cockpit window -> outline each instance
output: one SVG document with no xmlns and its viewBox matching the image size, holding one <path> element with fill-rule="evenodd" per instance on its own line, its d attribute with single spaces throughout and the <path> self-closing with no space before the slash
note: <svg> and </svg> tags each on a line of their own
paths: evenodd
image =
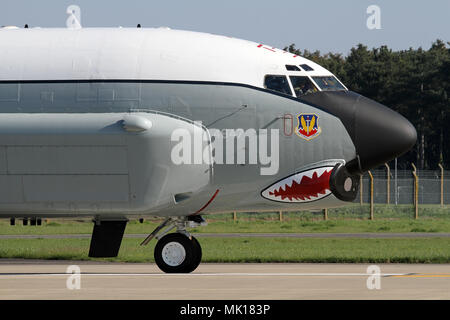
<svg viewBox="0 0 450 320">
<path fill-rule="evenodd" d="M 314 69 L 308 65 L 307 64 L 303 64 L 299 66 L 302 68 L 306 71 L 314 71 Z"/>
<path fill-rule="evenodd" d="M 292 95 L 291 89 L 290 89 L 287 77 L 282 75 L 266 75 L 265 77 L 264 86 L 265 88 L 279 92 L 290 95 Z"/>
<path fill-rule="evenodd" d="M 312 78 L 322 91 L 332 91 L 345 90 L 345 89 L 334 76 L 313 76 Z"/>
<path fill-rule="evenodd" d="M 301 71 L 300 68 L 295 65 L 285 65 L 286 69 L 286 70 L 291 71 Z"/>
<path fill-rule="evenodd" d="M 290 79 L 295 93 L 297 97 L 299 97 L 306 94 L 317 92 L 318 90 L 316 87 L 308 77 L 304 76 L 290 76 Z"/>
</svg>

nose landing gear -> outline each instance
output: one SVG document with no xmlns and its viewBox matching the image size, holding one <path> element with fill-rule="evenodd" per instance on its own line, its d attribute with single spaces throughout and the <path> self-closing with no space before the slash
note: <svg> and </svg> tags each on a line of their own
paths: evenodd
<svg viewBox="0 0 450 320">
<path fill-rule="evenodd" d="M 333 194 L 339 199 L 343 201 L 353 201 L 356 197 L 359 187 L 360 180 L 360 176 L 357 174 L 350 173 L 347 168 L 347 167 L 339 163 L 334 167 L 330 177 L 330 188 Z"/>
<path fill-rule="evenodd" d="M 165 236 L 159 240 L 155 248 L 154 254 L 155 262 L 161 270 L 167 273 L 189 273 L 195 270 L 201 262 L 202 253 L 201 248 L 197 240 L 193 237 L 190 239 L 183 234 L 179 233 L 172 233 Z"/>
<path fill-rule="evenodd" d="M 199 242 L 191 235 L 186 231 L 186 227 L 194 227 L 207 224 L 201 216 L 193 216 L 191 217 L 182 217 L 168 218 L 149 235 L 140 245 L 146 245 L 155 236 L 158 240 L 154 252 L 155 262 L 162 271 L 168 273 L 189 273 L 195 270 L 201 262 L 202 256 L 202 251 Z M 176 227 L 178 232 L 166 234 Z M 167 226 L 167 228 L 158 236 L 159 231 Z"/>
</svg>

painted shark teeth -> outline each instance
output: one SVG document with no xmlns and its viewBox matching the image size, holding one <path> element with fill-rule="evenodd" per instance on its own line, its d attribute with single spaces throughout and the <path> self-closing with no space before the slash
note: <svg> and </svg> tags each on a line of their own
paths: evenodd
<svg viewBox="0 0 450 320">
<path fill-rule="evenodd" d="M 321 167 L 312 169 L 291 175 L 273 184 L 264 190 L 263 190 L 261 194 L 264 198 L 275 201 L 291 203 L 302 203 L 314 201 L 321 199 L 331 194 L 329 183 L 330 176 L 333 169 L 333 167 L 329 166 L 327 167 Z"/>
</svg>

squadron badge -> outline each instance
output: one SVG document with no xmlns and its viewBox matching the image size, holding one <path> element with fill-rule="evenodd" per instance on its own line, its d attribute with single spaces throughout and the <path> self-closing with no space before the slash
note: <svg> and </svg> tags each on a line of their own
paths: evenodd
<svg viewBox="0 0 450 320">
<path fill-rule="evenodd" d="M 298 124 L 296 128 L 296 134 L 302 138 L 306 140 L 310 140 L 318 136 L 321 132 L 321 128 L 319 127 L 318 120 L 318 116 L 315 114 L 300 114 L 297 116 L 298 120 Z"/>
</svg>

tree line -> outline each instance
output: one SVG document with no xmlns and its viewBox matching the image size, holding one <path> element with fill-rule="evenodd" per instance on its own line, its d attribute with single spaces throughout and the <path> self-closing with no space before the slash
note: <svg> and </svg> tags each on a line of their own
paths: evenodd
<svg viewBox="0 0 450 320">
<path fill-rule="evenodd" d="M 436 170 L 440 162 L 446 169 L 450 169 L 450 103 L 449 99 L 450 89 L 450 42 L 445 43 L 437 39 L 427 51 L 421 48 L 398 51 L 394 51 L 386 46 L 370 49 L 361 44 L 353 47 L 347 56 L 337 53 L 330 53 L 322 54 L 318 51 L 312 52 L 296 48 L 294 43 L 284 49 L 311 60 L 326 68 L 336 75 L 349 89 L 385 105 L 405 116 L 416 127 L 418 138 L 415 147 L 404 155 L 398 158 L 398 169 L 411 169 L 411 163 L 415 164 L 418 169 L 427 169 Z"/>
</svg>

